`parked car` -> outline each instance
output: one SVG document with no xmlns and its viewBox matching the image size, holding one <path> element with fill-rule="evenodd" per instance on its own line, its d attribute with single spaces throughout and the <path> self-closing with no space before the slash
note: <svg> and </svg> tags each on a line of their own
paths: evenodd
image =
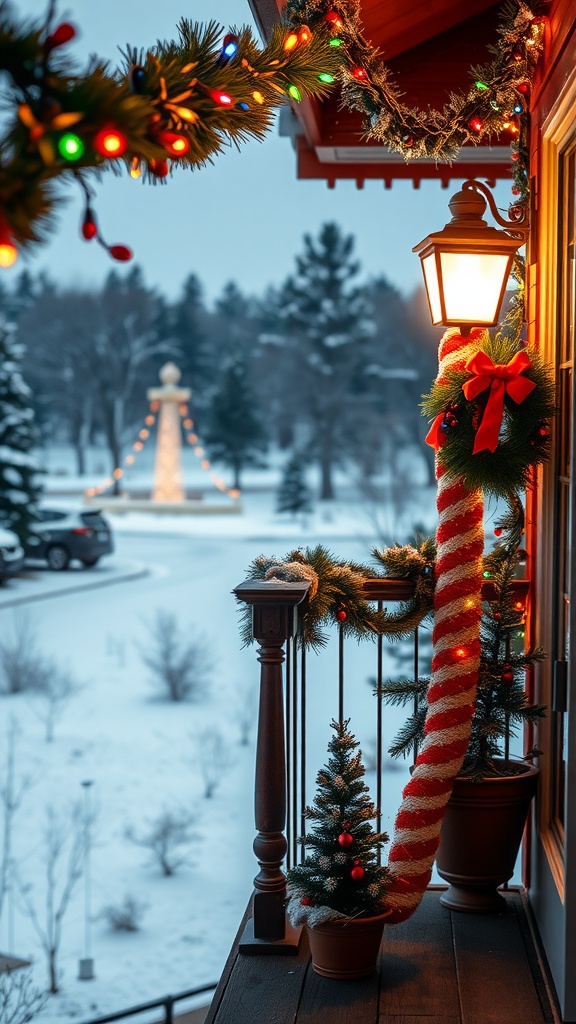
<svg viewBox="0 0 576 1024">
<path fill-rule="evenodd" d="M 110 525 L 99 510 L 51 507 L 40 507 L 38 520 L 31 528 L 31 535 L 25 545 L 25 556 L 29 558 L 45 560 L 51 570 L 66 570 L 73 559 L 80 560 L 86 568 L 95 566 L 101 557 L 113 551 L 113 543 Z"/>
<path fill-rule="evenodd" d="M 9 578 L 17 574 L 22 568 L 24 561 L 24 551 L 17 535 L 12 531 L 6 528 L 0 527 L 0 583 Z"/>
</svg>

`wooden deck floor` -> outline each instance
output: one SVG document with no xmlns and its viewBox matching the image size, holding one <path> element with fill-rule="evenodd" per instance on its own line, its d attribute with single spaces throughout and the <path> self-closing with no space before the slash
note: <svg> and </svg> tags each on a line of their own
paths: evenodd
<svg viewBox="0 0 576 1024">
<path fill-rule="evenodd" d="M 321 978 L 312 971 L 307 942 L 304 934 L 298 956 L 240 956 L 234 947 L 206 1019 L 206 1024 L 559 1024 L 560 1019 L 551 999 L 539 955 L 531 933 L 522 896 L 517 892 L 507 893 L 507 911 L 498 915 L 475 915 L 450 912 L 440 905 L 437 891 L 429 891 L 417 913 L 405 924 L 385 929 L 377 972 L 370 978 L 345 983 Z"/>
</svg>

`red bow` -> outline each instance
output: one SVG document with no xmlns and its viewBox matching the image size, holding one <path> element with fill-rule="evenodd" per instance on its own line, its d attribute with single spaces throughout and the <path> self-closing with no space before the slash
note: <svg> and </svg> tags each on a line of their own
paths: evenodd
<svg viewBox="0 0 576 1024">
<path fill-rule="evenodd" d="M 479 351 L 468 359 L 465 369 L 475 375 L 464 383 L 462 389 L 467 400 L 472 400 L 490 386 L 490 392 L 481 422 L 476 434 L 473 450 L 474 454 L 487 449 L 494 453 L 497 446 L 502 420 L 505 394 L 509 395 L 512 400 L 518 404 L 522 402 L 536 386 L 534 382 L 520 375 L 532 365 L 526 352 L 517 352 L 508 364 L 495 364 L 485 352 Z"/>
</svg>

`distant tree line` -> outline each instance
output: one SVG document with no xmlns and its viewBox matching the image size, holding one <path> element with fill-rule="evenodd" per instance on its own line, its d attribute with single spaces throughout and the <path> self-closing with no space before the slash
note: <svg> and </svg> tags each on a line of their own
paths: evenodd
<svg viewBox="0 0 576 1024">
<path fill-rule="evenodd" d="M 193 388 L 192 407 L 199 434 L 211 458 L 231 468 L 237 486 L 246 467 L 263 463 L 268 446 L 275 445 L 306 464 L 317 465 L 321 499 L 334 497 L 334 469 L 351 464 L 368 481 L 387 463 L 391 468 L 401 452 L 418 445 L 431 479 L 434 468 L 431 453 L 423 443 L 425 427 L 419 412 L 420 395 L 427 388 L 436 366 L 436 334 L 431 330 L 421 291 L 408 300 L 382 276 L 362 281 L 352 238 L 328 222 L 315 238 L 306 234 L 292 274 L 282 284 L 254 297 L 243 294 L 234 282 L 226 283 L 214 304 L 207 304 L 200 279 L 191 273 L 175 301 L 148 287 L 138 266 L 124 276 L 112 271 L 101 288 L 70 286 L 24 271 L 12 290 L 0 289 L 0 306 L 5 321 L 18 323 L 18 339 L 24 346 L 23 375 L 32 391 L 36 419 L 45 440 L 65 438 L 74 447 L 78 473 L 85 473 L 87 445 L 103 441 L 108 450 L 111 468 L 117 466 L 145 411 L 146 388 L 155 383 L 160 366 L 170 358 L 182 368 L 183 383 Z"/>
</svg>

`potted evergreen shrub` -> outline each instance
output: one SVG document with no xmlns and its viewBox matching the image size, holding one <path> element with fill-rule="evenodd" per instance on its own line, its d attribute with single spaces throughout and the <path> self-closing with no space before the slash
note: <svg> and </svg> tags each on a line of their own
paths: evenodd
<svg viewBox="0 0 576 1024">
<path fill-rule="evenodd" d="M 388 869 L 379 865 L 380 851 L 388 839 L 387 834 L 374 832 L 370 822 L 377 814 L 363 779 L 365 773 L 358 742 L 350 731 L 347 721 L 330 723 L 335 733 L 328 746 L 329 760 L 317 777 L 317 792 L 312 805 L 305 808 L 305 817 L 314 824 L 310 833 L 300 839 L 307 851 L 304 862 L 288 871 L 288 912 L 292 923 L 306 925 L 315 972 L 325 977 L 341 979 L 359 978 L 372 973 L 375 968 L 386 916 L 384 905 L 389 876 Z"/>
<path fill-rule="evenodd" d="M 524 603 L 515 599 L 511 585 L 518 567 L 521 530 L 520 525 L 485 558 L 485 577 L 490 580 L 492 593 L 483 610 L 481 630 L 481 657 L 476 704 L 469 746 L 446 809 L 436 861 L 438 874 L 450 884 L 440 901 L 452 909 L 473 912 L 497 911 L 503 908 L 504 900 L 496 890 L 512 876 L 530 804 L 536 791 L 539 771 L 530 761 L 539 753 L 534 748 L 521 760 L 510 755 L 511 739 L 525 723 L 538 721 L 545 713 L 544 707 L 528 702 L 524 686 L 525 669 L 545 656 L 541 649 L 523 650 Z M 423 739 L 428 679 L 385 682 L 378 691 L 386 704 L 413 705 L 413 711 L 396 737 L 389 751 L 392 756 L 410 756 Z"/>
</svg>

